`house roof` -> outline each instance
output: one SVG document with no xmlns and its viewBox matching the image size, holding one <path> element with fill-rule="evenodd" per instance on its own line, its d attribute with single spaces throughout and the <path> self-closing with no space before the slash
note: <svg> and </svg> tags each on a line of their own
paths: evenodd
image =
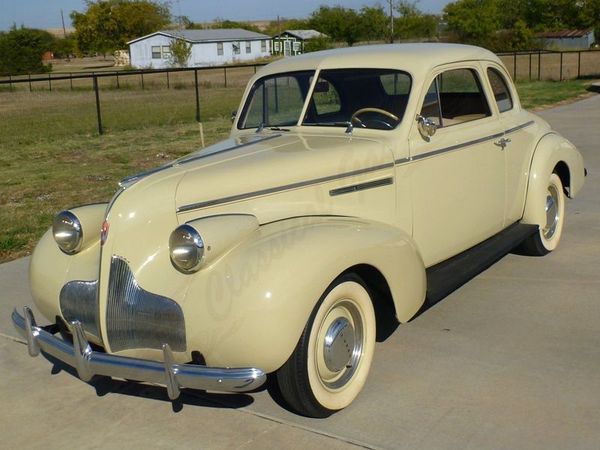
<svg viewBox="0 0 600 450">
<path fill-rule="evenodd" d="M 233 29 L 211 29 L 189 30 L 161 30 L 132 40 L 126 43 L 131 44 L 148 38 L 157 35 L 161 35 L 176 38 L 183 39 L 191 43 L 225 41 L 237 41 L 265 39 L 271 39 L 267 35 L 237 28 Z"/>
<path fill-rule="evenodd" d="M 592 30 L 562 30 L 560 31 L 553 31 L 536 33 L 536 37 L 543 38 L 576 38 L 585 37 L 592 33 Z"/>
<path fill-rule="evenodd" d="M 285 30 L 281 33 L 274 37 L 277 37 L 287 33 L 293 36 L 302 40 L 307 40 L 322 37 L 328 36 L 318 31 L 311 29 L 306 30 Z"/>
</svg>

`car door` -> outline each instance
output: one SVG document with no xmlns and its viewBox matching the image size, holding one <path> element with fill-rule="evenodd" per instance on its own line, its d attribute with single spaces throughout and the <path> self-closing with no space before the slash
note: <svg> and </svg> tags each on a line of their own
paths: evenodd
<svg viewBox="0 0 600 450">
<path fill-rule="evenodd" d="M 489 83 L 490 91 L 494 99 L 494 104 L 505 132 L 506 186 L 506 226 L 520 219 L 523 212 L 526 192 L 529 165 L 536 140 L 535 124 L 531 115 L 520 108 L 517 101 L 517 96 L 513 85 L 504 69 L 500 65 L 490 63 L 486 67 L 486 75 Z"/>
<path fill-rule="evenodd" d="M 503 127 L 492 109 L 482 79 L 480 65 L 475 63 L 446 65 L 434 73 L 424 86 L 429 88 L 422 94 L 420 115 L 425 116 L 438 125 L 437 132 L 431 137 L 423 136 L 415 121 L 409 136 L 411 175 L 411 189 L 413 200 L 413 236 L 420 249 L 426 266 L 430 266 L 457 254 L 482 241 L 500 231 L 504 223 L 505 195 L 505 162 L 503 150 L 498 144 L 503 137 Z"/>
</svg>

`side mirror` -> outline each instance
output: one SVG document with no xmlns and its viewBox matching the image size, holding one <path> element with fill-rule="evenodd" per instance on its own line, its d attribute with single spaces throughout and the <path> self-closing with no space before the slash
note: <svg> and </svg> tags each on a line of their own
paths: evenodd
<svg viewBox="0 0 600 450">
<path fill-rule="evenodd" d="M 417 115 L 416 118 L 418 129 L 422 137 L 427 141 L 429 141 L 431 137 L 436 133 L 437 129 L 437 125 L 430 119 L 421 115 Z"/>
<path fill-rule="evenodd" d="M 237 110 L 235 110 L 231 112 L 231 117 L 230 117 L 232 124 L 235 120 L 237 115 Z"/>
</svg>

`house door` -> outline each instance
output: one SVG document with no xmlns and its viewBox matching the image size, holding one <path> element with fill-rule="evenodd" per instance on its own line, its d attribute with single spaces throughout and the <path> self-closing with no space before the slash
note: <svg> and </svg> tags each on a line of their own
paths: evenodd
<svg viewBox="0 0 600 450">
<path fill-rule="evenodd" d="M 291 41 L 289 40 L 285 40 L 284 43 L 284 56 L 290 56 L 291 54 Z"/>
</svg>

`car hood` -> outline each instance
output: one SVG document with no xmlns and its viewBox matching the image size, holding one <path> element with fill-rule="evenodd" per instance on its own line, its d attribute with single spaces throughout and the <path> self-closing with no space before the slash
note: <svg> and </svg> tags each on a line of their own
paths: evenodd
<svg viewBox="0 0 600 450">
<path fill-rule="evenodd" d="M 261 134 L 229 139 L 176 161 L 175 166 L 185 171 L 178 185 L 175 198 L 177 212 L 195 211 L 207 208 L 238 204 L 243 201 L 325 184 L 329 186 L 337 181 L 339 185 L 349 184 L 364 175 L 393 166 L 393 155 L 382 143 L 375 140 L 350 136 L 310 135 L 290 132 L 283 134 Z M 253 210 L 258 216 L 260 211 Z"/>
</svg>

